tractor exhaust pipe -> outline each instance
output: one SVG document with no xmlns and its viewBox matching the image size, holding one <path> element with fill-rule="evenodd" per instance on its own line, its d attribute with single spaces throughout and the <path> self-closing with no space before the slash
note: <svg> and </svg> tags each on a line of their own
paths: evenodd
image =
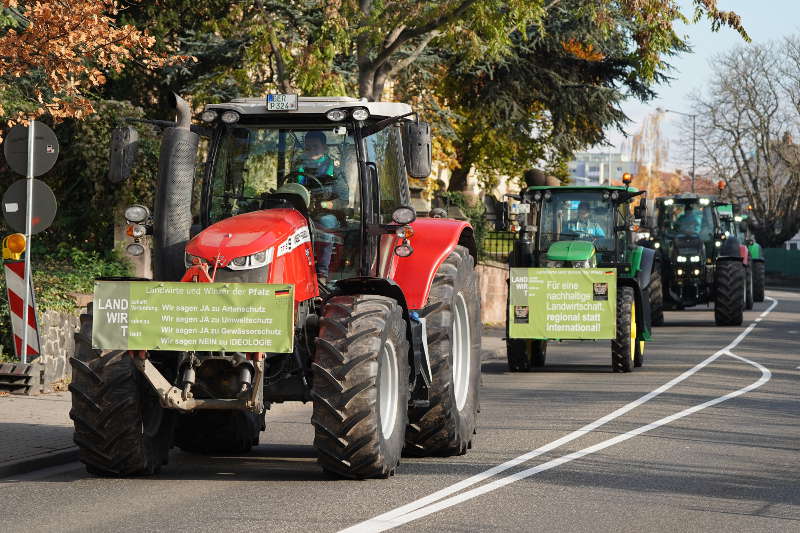
<svg viewBox="0 0 800 533">
<path fill-rule="evenodd" d="M 192 221 L 191 206 L 191 198 L 199 140 L 199 135 L 190 131 L 191 119 L 191 110 L 188 103 L 173 92 L 170 96 L 171 105 L 177 110 L 177 123 L 175 127 L 165 129 L 162 137 L 154 215 L 154 279 L 160 281 L 179 281 L 184 273 L 184 250 L 190 235 Z"/>
</svg>

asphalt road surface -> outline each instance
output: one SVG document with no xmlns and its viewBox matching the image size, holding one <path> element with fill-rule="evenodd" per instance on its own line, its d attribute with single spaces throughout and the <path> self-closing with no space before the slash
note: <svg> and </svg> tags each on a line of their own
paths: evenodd
<svg viewBox="0 0 800 533">
<path fill-rule="evenodd" d="M 477 531 L 800 531 L 800 293 L 768 291 L 771 298 L 747 313 L 742 327 L 714 327 L 711 308 L 666 313 L 666 326 L 655 329 L 655 341 L 648 344 L 644 367 L 631 374 L 611 374 L 608 343 L 564 343 L 548 349 L 548 366 L 540 373 L 508 374 L 498 335 L 486 337 L 482 401 L 477 440 L 468 454 L 451 458 L 405 459 L 396 476 L 388 480 L 346 481 L 328 479 L 315 464 L 309 406 L 291 405 L 276 407 L 268 416 L 268 428 L 252 453 L 241 457 L 204 457 L 173 451 L 171 463 L 155 478 L 106 479 L 89 476 L 77 462 L 0 481 L 0 531 L 315 531 Z"/>
</svg>

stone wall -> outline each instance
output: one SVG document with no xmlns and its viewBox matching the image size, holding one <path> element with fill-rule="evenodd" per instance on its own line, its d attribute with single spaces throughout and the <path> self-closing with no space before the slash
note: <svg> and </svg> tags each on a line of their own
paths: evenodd
<svg viewBox="0 0 800 533">
<path fill-rule="evenodd" d="M 71 378 L 71 368 L 68 361 L 74 351 L 74 334 L 79 330 L 79 319 L 77 314 L 48 310 L 39 313 L 39 324 L 41 355 L 33 361 L 33 374 L 31 395 L 47 392 L 62 388 L 64 384 L 69 382 Z"/>
<path fill-rule="evenodd" d="M 482 322 L 486 324 L 499 325 L 504 326 L 506 321 L 507 289 L 508 270 L 505 264 L 488 261 L 478 265 L 476 269 L 480 279 L 481 307 Z"/>
</svg>

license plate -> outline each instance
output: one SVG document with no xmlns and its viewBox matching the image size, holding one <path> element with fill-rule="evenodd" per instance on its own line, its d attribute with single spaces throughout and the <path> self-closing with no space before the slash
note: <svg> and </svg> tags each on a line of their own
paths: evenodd
<svg viewBox="0 0 800 533">
<path fill-rule="evenodd" d="M 296 94 L 270 94 L 267 98 L 267 110 L 272 111 L 289 111 L 298 109 L 298 102 Z"/>
</svg>

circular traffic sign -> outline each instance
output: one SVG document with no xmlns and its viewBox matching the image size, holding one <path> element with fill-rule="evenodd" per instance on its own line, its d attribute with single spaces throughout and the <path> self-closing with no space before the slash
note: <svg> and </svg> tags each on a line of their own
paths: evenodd
<svg viewBox="0 0 800 533">
<path fill-rule="evenodd" d="M 59 150 L 59 144 L 54 132 L 46 124 L 39 122 L 34 122 L 33 171 L 33 176 L 39 176 L 49 171 L 57 161 Z M 20 174 L 27 176 L 28 170 L 28 126 L 16 125 L 10 131 L 4 141 L 4 154 L 7 162 L 11 169 Z"/>
<path fill-rule="evenodd" d="M 52 223 L 55 217 L 57 206 L 55 195 L 48 185 L 37 179 L 33 179 L 33 190 L 31 234 L 36 234 L 48 228 Z M 6 221 L 11 228 L 19 232 L 25 232 L 26 228 L 27 200 L 27 179 L 16 180 L 6 191 L 2 200 L 2 210 Z"/>
</svg>

